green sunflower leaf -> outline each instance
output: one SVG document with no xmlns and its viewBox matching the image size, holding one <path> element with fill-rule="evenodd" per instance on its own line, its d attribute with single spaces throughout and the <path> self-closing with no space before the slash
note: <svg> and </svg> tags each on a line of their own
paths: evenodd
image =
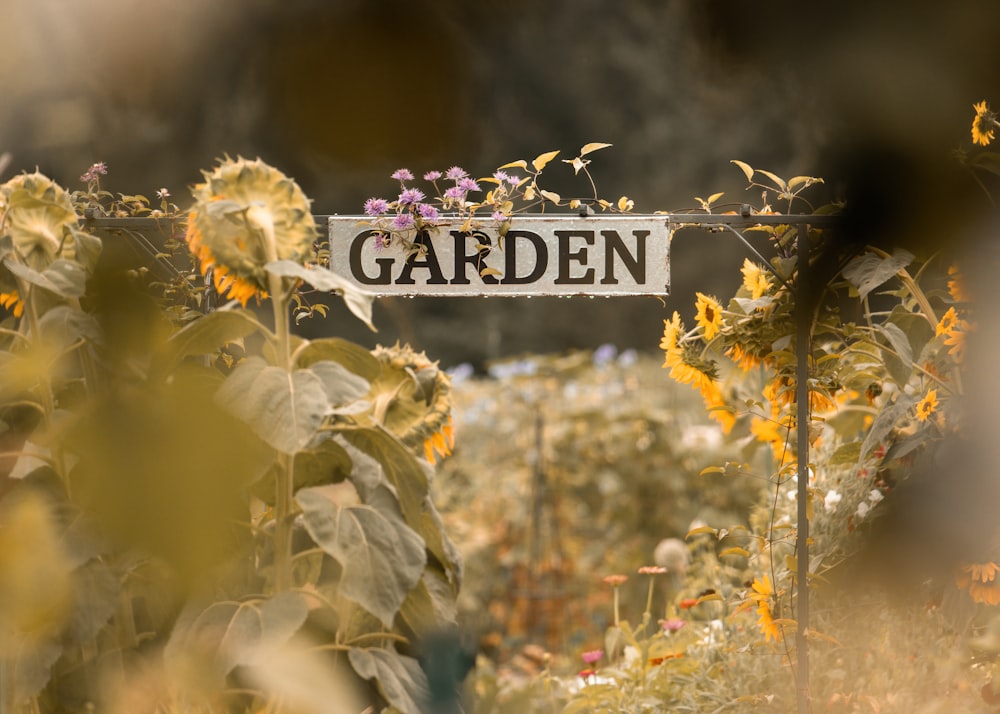
<svg viewBox="0 0 1000 714">
<path fill-rule="evenodd" d="M 419 582 L 426 563 L 425 542 L 399 517 L 394 517 L 389 509 L 378 509 L 369 505 L 341 506 L 316 489 L 306 488 L 296 493 L 296 499 L 302 510 L 306 529 L 314 541 L 342 567 L 339 593 L 379 618 L 386 628 L 390 628 L 408 594 Z"/>
<path fill-rule="evenodd" d="M 246 359 L 226 378 L 216 395 L 216 403 L 250 426 L 261 439 L 280 452 L 293 454 L 304 448 L 314 436 L 331 409 L 327 388 L 322 378 L 310 370 L 297 370 L 290 372 L 267 364 L 262 358 L 254 356 Z"/>
<path fill-rule="evenodd" d="M 365 680 L 374 680 L 379 691 L 392 706 L 404 714 L 422 714 L 429 703 L 430 693 L 427 678 L 416 659 L 404 656 L 389 650 L 373 648 L 352 648 L 348 654 L 349 662 L 357 674 Z"/>
</svg>

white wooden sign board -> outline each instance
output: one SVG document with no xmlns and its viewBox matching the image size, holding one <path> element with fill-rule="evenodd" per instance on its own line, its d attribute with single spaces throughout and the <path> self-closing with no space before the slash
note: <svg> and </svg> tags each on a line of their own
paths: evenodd
<svg viewBox="0 0 1000 714">
<path fill-rule="evenodd" d="M 460 231 L 462 221 L 446 222 L 416 238 L 421 253 L 408 256 L 402 241 L 396 240 L 379 247 L 365 216 L 329 216 L 330 268 L 375 295 L 472 296 L 666 295 L 669 291 L 669 233 L 666 216 L 577 216 L 515 215 L 506 234 L 501 239 L 496 225 L 487 218 L 467 232 Z"/>
</svg>

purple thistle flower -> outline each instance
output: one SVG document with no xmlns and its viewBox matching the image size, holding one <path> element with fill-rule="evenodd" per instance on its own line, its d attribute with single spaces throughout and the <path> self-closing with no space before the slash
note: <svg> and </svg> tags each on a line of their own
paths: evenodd
<svg viewBox="0 0 1000 714">
<path fill-rule="evenodd" d="M 445 198 L 456 200 L 464 200 L 466 192 L 465 190 L 458 186 L 454 186 L 447 189 L 444 194 Z"/>
<path fill-rule="evenodd" d="M 94 163 L 80 178 L 81 182 L 90 182 L 98 179 L 98 175 L 105 175 L 109 172 L 104 161 Z"/>
<path fill-rule="evenodd" d="M 510 177 L 506 172 L 498 170 L 493 174 L 493 178 L 501 182 L 509 181 Z"/>
<path fill-rule="evenodd" d="M 414 178 L 413 174 L 409 170 L 405 168 L 400 168 L 391 174 L 391 178 L 402 181 L 413 180 Z"/>
<path fill-rule="evenodd" d="M 388 211 L 388 203 L 385 199 L 372 197 L 365 201 L 364 206 L 364 213 L 369 216 L 375 217 L 383 214 Z"/>
<path fill-rule="evenodd" d="M 492 220 L 499 224 L 500 224 L 508 220 L 508 216 L 501 211 L 496 211 L 491 216 Z"/>
<path fill-rule="evenodd" d="M 423 203 L 418 203 L 416 207 L 418 214 L 426 221 L 434 222 L 438 220 L 438 209 L 432 205 Z"/>
<path fill-rule="evenodd" d="M 398 199 L 399 205 L 410 205 L 415 204 L 423 199 L 425 196 L 422 191 L 414 188 L 412 189 L 407 189 L 401 192 Z"/>
<path fill-rule="evenodd" d="M 511 175 L 507 178 L 511 186 L 516 186 L 521 183 L 522 179 L 520 176 L 515 175 Z"/>
<path fill-rule="evenodd" d="M 468 176 L 467 172 L 462 168 L 457 166 L 453 166 L 446 171 L 445 176 L 448 179 L 457 181 Z"/>
<path fill-rule="evenodd" d="M 380 231 L 373 233 L 375 250 L 379 252 L 389 245 L 390 240 L 386 233 Z"/>
<path fill-rule="evenodd" d="M 480 186 L 472 179 L 467 177 L 461 179 L 457 182 L 457 186 L 463 190 L 467 192 L 472 191 L 481 191 Z"/>
<path fill-rule="evenodd" d="M 406 230 L 412 228 L 414 225 L 414 219 L 411 213 L 402 213 L 396 215 L 394 219 L 392 220 L 391 225 L 394 230 Z"/>
<path fill-rule="evenodd" d="M 442 172 L 435 170 L 426 172 L 423 177 L 425 181 L 434 182 L 442 177 Z"/>
</svg>

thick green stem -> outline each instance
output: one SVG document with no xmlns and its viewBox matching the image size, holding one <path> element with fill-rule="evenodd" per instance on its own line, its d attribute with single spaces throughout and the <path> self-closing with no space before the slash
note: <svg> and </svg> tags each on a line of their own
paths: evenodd
<svg viewBox="0 0 1000 714">
<path fill-rule="evenodd" d="M 274 555 L 275 591 L 279 593 L 292 589 L 292 542 L 294 479 L 294 455 L 282 453 L 275 481 Z M 288 307 L 289 299 L 280 277 L 269 275 L 269 286 L 274 314 L 275 354 L 276 365 L 287 371 L 291 371 Z"/>
</svg>

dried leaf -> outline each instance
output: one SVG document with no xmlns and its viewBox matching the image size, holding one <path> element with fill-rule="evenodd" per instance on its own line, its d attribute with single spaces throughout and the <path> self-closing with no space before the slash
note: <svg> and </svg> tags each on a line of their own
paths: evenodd
<svg viewBox="0 0 1000 714">
<path fill-rule="evenodd" d="M 593 142 L 587 144 L 580 149 L 580 156 L 582 156 L 595 151 L 612 146 L 613 145 L 609 143 L 605 143 Z"/>
<path fill-rule="evenodd" d="M 532 164 L 536 172 L 541 172 L 546 165 L 559 154 L 559 150 L 544 153 L 540 155 L 533 160 Z"/>
</svg>

